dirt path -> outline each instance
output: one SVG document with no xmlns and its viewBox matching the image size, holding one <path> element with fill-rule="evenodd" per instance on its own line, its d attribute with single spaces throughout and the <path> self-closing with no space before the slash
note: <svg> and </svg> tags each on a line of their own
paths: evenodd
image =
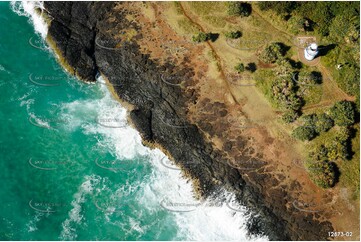
<svg viewBox="0 0 361 242">
<path fill-rule="evenodd" d="M 207 44 L 211 49 L 215 57 L 220 70 L 221 78 L 223 81 L 232 97 L 233 101 L 238 104 L 239 104 L 236 98 L 232 92 L 228 81 L 224 72 L 221 59 L 217 52 L 211 43 L 211 41 L 209 40 L 205 42 L 207 43 Z M 201 31 L 206 33 L 205 29 L 198 23 L 190 17 L 190 16 L 186 11 L 184 7 L 181 2 L 179 2 L 180 6 L 185 17 L 200 29 Z"/>
</svg>

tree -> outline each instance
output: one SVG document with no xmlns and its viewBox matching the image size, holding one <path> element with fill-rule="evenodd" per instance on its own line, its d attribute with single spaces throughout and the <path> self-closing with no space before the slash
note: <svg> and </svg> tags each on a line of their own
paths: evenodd
<svg viewBox="0 0 361 242">
<path fill-rule="evenodd" d="M 328 151 L 328 158 L 331 160 L 335 160 L 339 159 L 346 160 L 352 157 L 352 153 L 349 140 L 350 138 L 350 132 L 348 128 L 346 127 L 341 127 L 338 131 L 336 136 L 330 141 L 326 144 Z"/>
<path fill-rule="evenodd" d="M 310 177 L 315 183 L 317 185 L 323 188 L 330 188 L 334 186 L 336 182 L 337 178 L 337 174 L 336 173 L 337 167 L 335 163 L 324 161 L 320 161 L 318 162 L 312 163 L 308 168 L 310 176 Z"/>
<path fill-rule="evenodd" d="M 283 57 L 285 53 L 285 49 L 283 45 L 280 43 L 272 43 L 266 47 L 260 54 L 259 57 L 263 62 L 268 63 L 274 63 L 279 59 Z"/>
<path fill-rule="evenodd" d="M 246 71 L 245 70 L 244 64 L 242 63 L 239 64 L 235 66 L 235 70 L 239 73 Z"/>
<path fill-rule="evenodd" d="M 279 56 L 277 60 L 276 59 L 276 64 L 278 65 L 275 71 L 277 75 L 290 75 L 294 70 L 294 69 L 291 64 L 289 60 L 290 59 L 283 58 L 283 56 Z M 293 73 L 292 75 L 294 75 Z"/>
<path fill-rule="evenodd" d="M 243 2 L 229 2 L 227 3 L 228 7 L 228 15 L 235 16 L 237 16 L 246 17 L 250 15 L 252 11 L 252 8 L 250 4 Z"/>
<path fill-rule="evenodd" d="M 315 125 L 318 119 L 317 115 L 313 113 L 314 114 L 304 115 L 302 118 L 303 123 L 304 121 L 304 126 L 316 127 L 315 126 Z"/>
<path fill-rule="evenodd" d="M 297 80 L 294 80 L 300 85 L 313 85 L 320 84 L 322 81 L 322 75 L 320 72 L 312 71 L 314 72 L 300 71 L 298 75 Z"/>
<path fill-rule="evenodd" d="M 290 123 L 293 122 L 299 117 L 299 113 L 297 111 L 290 109 L 291 110 L 287 110 L 282 116 L 282 120 L 286 123 Z"/>
<path fill-rule="evenodd" d="M 335 104 L 330 110 L 330 116 L 334 121 L 336 125 L 343 126 L 349 126 L 355 123 L 355 111 L 353 103 L 348 101 L 340 101 Z"/>
<path fill-rule="evenodd" d="M 258 2 L 258 4 L 259 8 L 263 11 L 268 10 L 270 9 L 274 11 L 279 15 L 289 14 L 293 11 L 292 10 L 296 8 L 299 3 L 292 1 L 273 2 L 265 1 L 260 1 L 262 2 Z"/>
<path fill-rule="evenodd" d="M 226 32 L 225 35 L 227 38 L 236 39 L 240 38 L 242 35 L 241 31 L 229 31 L 231 32 Z"/>
<path fill-rule="evenodd" d="M 312 127 L 304 126 L 300 126 L 293 130 L 292 135 L 296 138 L 302 141 L 311 140 L 317 136 L 315 129 Z"/>
<path fill-rule="evenodd" d="M 309 157 L 313 160 L 318 161 L 327 161 L 328 159 L 328 150 L 326 146 L 322 144 L 318 146 L 313 151 L 309 153 Z"/>
<path fill-rule="evenodd" d="M 199 33 L 193 36 L 192 39 L 193 41 L 198 43 L 207 41 L 211 39 L 211 33 L 209 33 L 199 32 Z"/>
<path fill-rule="evenodd" d="M 322 114 L 317 115 L 317 118 L 314 124 L 315 124 L 315 128 L 318 133 L 325 132 L 326 132 L 334 126 L 334 123 L 331 117 L 325 113 L 320 113 Z"/>
<path fill-rule="evenodd" d="M 291 94 L 287 96 L 285 101 L 284 106 L 287 108 L 285 109 L 299 110 L 301 108 L 302 104 L 302 99 L 295 94 L 296 93 L 291 93 Z"/>
</svg>

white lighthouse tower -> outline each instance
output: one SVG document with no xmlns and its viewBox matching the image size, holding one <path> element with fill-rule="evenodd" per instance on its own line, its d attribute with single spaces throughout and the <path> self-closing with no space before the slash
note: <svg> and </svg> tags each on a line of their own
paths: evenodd
<svg viewBox="0 0 361 242">
<path fill-rule="evenodd" d="M 304 49 L 304 53 L 305 59 L 308 59 L 306 60 L 311 61 L 317 56 L 318 52 L 318 47 L 316 43 L 312 43 Z"/>
</svg>

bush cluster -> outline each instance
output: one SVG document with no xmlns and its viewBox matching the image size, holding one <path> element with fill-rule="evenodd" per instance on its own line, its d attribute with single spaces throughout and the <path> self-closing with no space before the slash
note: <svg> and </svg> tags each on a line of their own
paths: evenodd
<svg viewBox="0 0 361 242">
<path fill-rule="evenodd" d="M 228 15 L 235 16 L 237 16 L 246 17 L 250 15 L 252 11 L 252 8 L 250 4 L 243 2 L 239 2 L 233 1 L 227 3 L 228 7 Z"/>
<path fill-rule="evenodd" d="M 199 33 L 193 36 L 192 38 L 193 42 L 197 42 L 198 43 L 207 41 L 211 39 L 211 33 L 209 33 L 199 32 Z"/>
</svg>

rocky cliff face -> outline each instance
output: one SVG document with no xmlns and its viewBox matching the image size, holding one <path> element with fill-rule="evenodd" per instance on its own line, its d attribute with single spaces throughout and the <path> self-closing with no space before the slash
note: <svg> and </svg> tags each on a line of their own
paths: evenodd
<svg viewBox="0 0 361 242">
<path fill-rule="evenodd" d="M 282 199 L 288 200 L 285 194 L 275 195 L 277 201 L 272 204 L 266 201 L 261 191 L 267 181 L 265 177 L 259 176 L 254 184 L 247 181 L 241 171 L 231 166 L 221 150 L 214 149 L 211 143 L 207 142 L 204 136 L 196 125 L 192 124 L 187 118 L 186 102 L 197 102 L 197 93 L 192 84 L 195 80 L 193 68 L 185 63 L 176 66 L 170 63 L 160 63 L 141 52 L 137 41 L 142 39 L 142 33 L 138 24 L 126 17 L 134 13 L 120 4 L 113 2 L 45 2 L 46 12 L 52 19 L 49 29 L 48 37 L 49 43 L 53 43 L 62 60 L 71 72 L 86 81 L 94 81 L 98 72 L 104 75 L 113 86 L 119 98 L 133 105 L 134 109 L 130 111 L 130 118 L 146 142 L 158 144 L 164 148 L 184 171 L 188 175 L 197 182 L 199 191 L 202 196 L 215 196 L 221 187 L 235 192 L 241 204 L 245 206 L 261 216 L 252 216 L 248 224 L 250 233 L 264 233 L 274 240 L 301 239 L 312 240 L 327 239 L 327 231 L 333 231 L 330 222 L 318 222 L 310 215 L 295 215 L 294 211 L 290 212 L 287 207 L 278 207 L 276 202 L 283 203 Z M 171 76 L 175 79 L 186 77 L 192 81 L 188 82 L 184 88 L 177 85 L 170 85 L 163 81 L 164 76 Z M 131 40 L 123 41 L 120 46 L 117 39 L 122 30 L 128 29 L 136 30 Z"/>
</svg>

